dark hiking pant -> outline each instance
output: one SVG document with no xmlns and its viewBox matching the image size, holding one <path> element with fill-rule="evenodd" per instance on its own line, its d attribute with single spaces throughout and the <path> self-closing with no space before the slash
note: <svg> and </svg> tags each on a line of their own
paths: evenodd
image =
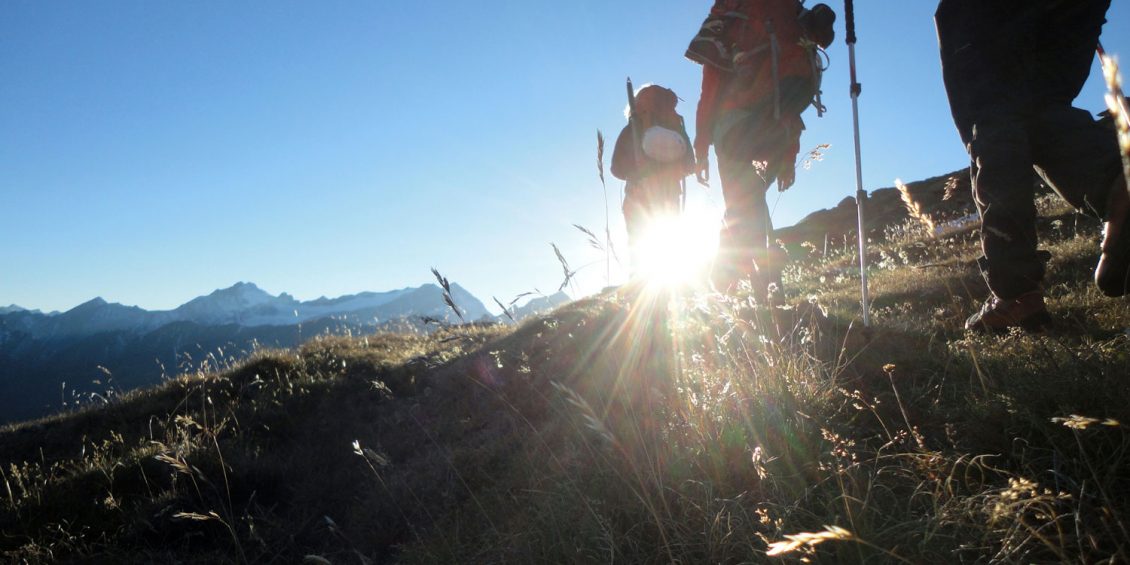
<svg viewBox="0 0 1130 565">
<path fill-rule="evenodd" d="M 936 16 L 945 83 L 954 118 L 971 158 L 971 174 L 975 200 L 982 219 L 982 272 L 992 293 L 1006 300 L 1039 288 L 1045 273 L 1045 255 L 1037 250 L 1034 168 L 1047 184 L 1079 210 L 1102 218 L 1108 195 L 1120 170 L 1116 136 L 1087 112 L 1070 106 L 1087 79 L 1109 0 L 941 0 Z"/>
<path fill-rule="evenodd" d="M 719 150 L 718 165 L 725 206 L 724 225 L 721 231 L 716 271 L 721 273 L 715 280 L 716 284 L 726 285 L 718 279 L 733 279 L 750 276 L 759 271 L 763 280 L 754 280 L 756 296 L 764 293 L 768 283 L 779 283 L 779 273 L 774 273 L 767 269 L 766 260 L 769 236 L 772 232 L 772 224 L 766 197 L 766 193 L 773 179 L 767 177 L 767 173 L 750 162 L 725 158 Z"/>
</svg>

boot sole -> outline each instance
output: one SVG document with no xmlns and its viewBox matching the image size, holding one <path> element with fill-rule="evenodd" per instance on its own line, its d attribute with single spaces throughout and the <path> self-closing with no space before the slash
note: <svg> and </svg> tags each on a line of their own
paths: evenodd
<svg viewBox="0 0 1130 565">
<path fill-rule="evenodd" d="M 1043 333 L 1053 325 L 1054 320 L 1049 312 L 1043 311 L 1031 315 L 1020 321 L 1003 326 L 991 326 L 981 321 L 971 324 L 967 323 L 966 329 L 976 332 L 1000 334 L 1006 333 L 1010 328 L 1017 327 L 1029 333 Z"/>
</svg>

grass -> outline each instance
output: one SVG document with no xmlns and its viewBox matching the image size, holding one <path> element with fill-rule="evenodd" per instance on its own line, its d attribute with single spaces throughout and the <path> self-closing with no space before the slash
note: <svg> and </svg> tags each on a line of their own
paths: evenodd
<svg viewBox="0 0 1130 565">
<path fill-rule="evenodd" d="M 931 237 L 915 219 L 893 227 L 871 247 L 874 329 L 858 326 L 858 276 L 851 248 L 796 259 L 785 275 L 793 308 L 771 311 L 752 307 L 745 296 L 611 293 L 576 302 L 518 326 L 450 325 L 431 335 L 320 336 L 294 350 L 260 350 L 244 361 L 195 371 L 153 389 L 120 395 L 99 406 L 0 429 L 0 553 L 9 562 L 354 563 L 707 562 L 934 563 L 989 562 L 1113 563 L 1130 561 L 1130 392 L 1124 379 L 1130 372 L 1130 302 L 1102 297 L 1089 283 L 1097 252 L 1098 228 L 1049 199 L 1041 201 L 1041 235 L 1053 256 L 1048 283 L 1049 307 L 1061 322 L 1047 334 L 972 335 L 961 324 L 987 294 L 975 267 L 976 237 L 969 230 Z"/>
</svg>

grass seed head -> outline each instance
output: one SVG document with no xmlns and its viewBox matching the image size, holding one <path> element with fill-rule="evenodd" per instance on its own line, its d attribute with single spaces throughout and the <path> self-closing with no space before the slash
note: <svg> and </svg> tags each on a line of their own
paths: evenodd
<svg viewBox="0 0 1130 565">
<path fill-rule="evenodd" d="M 771 556 L 778 556 L 793 552 L 799 549 L 811 548 L 826 541 L 839 540 L 845 541 L 854 539 L 854 535 L 843 527 L 826 525 L 822 531 L 814 532 L 803 532 L 796 534 L 786 535 L 784 541 L 770 543 L 766 555 Z"/>
</svg>

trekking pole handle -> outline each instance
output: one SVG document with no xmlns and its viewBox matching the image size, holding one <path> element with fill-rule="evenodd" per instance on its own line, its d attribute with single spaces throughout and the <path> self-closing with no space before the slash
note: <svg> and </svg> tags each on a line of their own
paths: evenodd
<svg viewBox="0 0 1130 565">
<path fill-rule="evenodd" d="M 626 87 L 629 110 L 629 119 L 634 118 L 635 104 L 635 94 L 633 84 L 631 78 L 627 76 L 626 83 Z"/>
<path fill-rule="evenodd" d="M 854 56 L 854 48 L 857 39 L 855 31 L 854 10 L 854 4 L 853 0 L 845 0 L 845 22 L 847 30 L 846 41 L 849 48 L 850 58 L 849 57 L 850 87 L 850 94 L 853 98 L 857 98 L 861 93 L 862 87 L 861 83 L 857 80 Z"/>
<path fill-rule="evenodd" d="M 627 76 L 626 83 L 626 87 L 629 111 L 629 125 L 633 138 L 633 148 L 635 159 L 635 164 L 637 168 L 641 167 L 643 163 L 642 145 L 641 147 L 643 133 L 640 129 L 638 116 L 636 114 L 636 104 L 634 87 L 631 78 Z"/>
</svg>

